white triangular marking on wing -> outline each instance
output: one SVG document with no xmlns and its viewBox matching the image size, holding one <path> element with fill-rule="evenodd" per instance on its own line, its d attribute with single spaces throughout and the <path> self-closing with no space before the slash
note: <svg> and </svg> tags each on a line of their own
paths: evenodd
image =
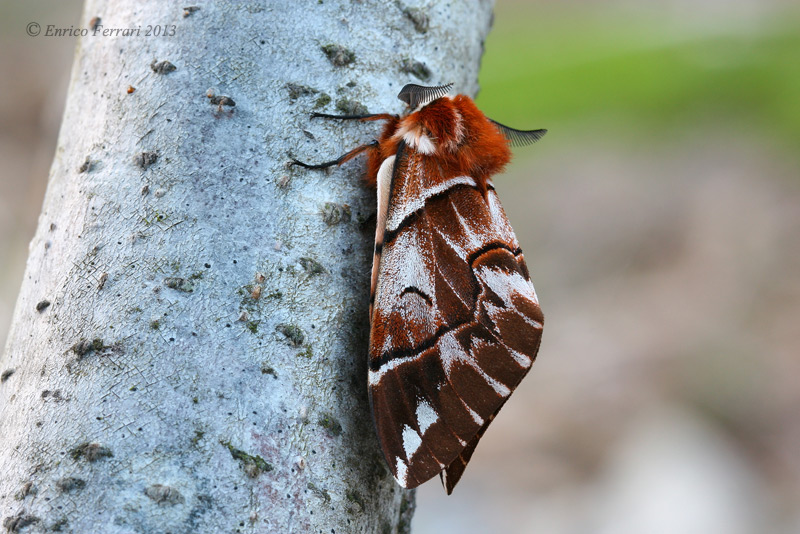
<svg viewBox="0 0 800 534">
<path fill-rule="evenodd" d="M 422 440 L 420 436 L 417 432 L 407 425 L 405 425 L 402 432 L 403 446 L 406 456 L 406 458 L 410 460 L 422 444 Z"/>
<path fill-rule="evenodd" d="M 454 363 L 461 361 L 467 362 L 469 360 L 469 356 L 463 349 L 454 336 L 453 332 L 448 332 L 440 338 L 438 343 L 441 359 L 445 373 L 449 376 Z"/>
<path fill-rule="evenodd" d="M 420 431 L 423 435 L 430 426 L 434 424 L 438 421 L 439 417 L 432 407 L 424 400 L 419 400 L 416 410 L 417 423 Z"/>
</svg>

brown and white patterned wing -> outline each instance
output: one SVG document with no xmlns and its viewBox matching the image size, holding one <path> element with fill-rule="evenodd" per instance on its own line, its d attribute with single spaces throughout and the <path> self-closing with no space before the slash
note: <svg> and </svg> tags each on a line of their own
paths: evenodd
<svg viewBox="0 0 800 534">
<path fill-rule="evenodd" d="M 404 487 L 413 488 L 442 472 L 448 494 L 452 491 L 483 432 L 530 367 L 537 354 L 544 319 L 519 246 L 491 184 L 485 199 L 473 178 L 465 176 L 446 179 L 437 176 L 437 164 L 410 150 L 399 165 L 394 166 L 384 218 L 385 229 L 378 233 L 369 358 L 369 391 L 375 423 L 385 457 L 397 481 Z"/>
</svg>

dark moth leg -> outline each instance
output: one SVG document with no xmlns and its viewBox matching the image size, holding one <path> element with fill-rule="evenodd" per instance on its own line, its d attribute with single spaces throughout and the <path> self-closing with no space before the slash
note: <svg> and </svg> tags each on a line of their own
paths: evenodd
<svg viewBox="0 0 800 534">
<path fill-rule="evenodd" d="M 364 122 L 368 121 L 385 120 L 394 119 L 399 118 L 395 115 L 383 113 L 379 114 L 351 115 L 335 115 L 319 113 L 312 113 L 311 118 L 323 118 L 341 120 L 356 120 Z"/>
<path fill-rule="evenodd" d="M 292 159 L 292 164 L 309 169 L 324 169 L 332 166 L 339 165 L 346 162 L 365 151 L 377 147 L 379 144 L 377 140 L 371 142 L 357 147 L 334 160 L 314 165 L 305 163 L 295 159 Z"/>
<path fill-rule="evenodd" d="M 365 151 L 370 149 L 377 148 L 379 144 L 377 140 L 373 140 L 372 142 L 359 146 L 334 160 L 314 165 L 302 162 L 293 158 L 291 164 L 310 169 L 323 169 L 342 164 L 346 162 Z M 311 118 L 322 118 L 340 120 L 356 120 L 361 122 L 383 120 L 396 119 L 398 116 L 384 113 L 378 114 L 354 115 L 334 115 L 319 113 L 312 113 Z"/>
</svg>

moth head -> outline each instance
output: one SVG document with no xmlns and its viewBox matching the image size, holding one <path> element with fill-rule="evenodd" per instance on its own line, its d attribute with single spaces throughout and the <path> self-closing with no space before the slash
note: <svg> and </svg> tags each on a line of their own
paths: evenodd
<svg viewBox="0 0 800 534">
<path fill-rule="evenodd" d="M 414 84 L 408 84 L 403 87 L 397 97 L 406 103 L 410 109 L 415 110 L 432 102 L 437 99 L 446 95 L 452 87 L 454 83 L 449 83 L 444 85 L 427 87 Z"/>
</svg>

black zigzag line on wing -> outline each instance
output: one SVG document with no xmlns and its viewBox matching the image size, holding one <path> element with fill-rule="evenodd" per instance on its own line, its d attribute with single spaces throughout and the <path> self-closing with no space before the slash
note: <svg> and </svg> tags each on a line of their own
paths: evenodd
<svg viewBox="0 0 800 534">
<path fill-rule="evenodd" d="M 473 296 L 470 311 L 471 316 L 469 319 L 449 325 L 443 325 L 435 332 L 433 336 L 416 347 L 405 349 L 399 349 L 382 354 L 379 358 L 371 360 L 368 367 L 373 371 L 378 371 L 384 365 L 393 359 L 402 358 L 406 358 L 423 352 L 435 346 L 439 339 L 450 332 L 475 321 L 476 306 L 478 305 L 478 298 L 483 287 L 478 280 L 473 268 L 476 261 L 485 254 L 497 249 L 505 249 L 517 257 L 521 251 L 519 247 L 513 248 L 502 242 L 490 242 L 469 256 L 468 261 L 476 288 L 476 292 Z"/>
</svg>

